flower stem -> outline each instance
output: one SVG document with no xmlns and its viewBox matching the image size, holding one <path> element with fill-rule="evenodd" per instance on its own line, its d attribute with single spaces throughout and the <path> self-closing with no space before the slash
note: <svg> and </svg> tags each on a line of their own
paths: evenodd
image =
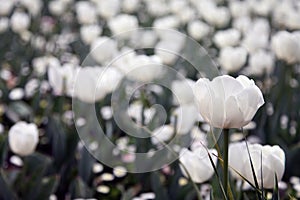
<svg viewBox="0 0 300 200">
<path fill-rule="evenodd" d="M 224 129 L 223 133 L 224 137 L 223 143 L 224 147 L 223 145 L 224 150 L 222 151 L 224 151 L 223 156 L 224 161 L 223 172 L 224 177 L 223 181 L 225 193 L 226 197 L 228 197 L 228 153 L 229 137 L 229 129 Z"/>
</svg>

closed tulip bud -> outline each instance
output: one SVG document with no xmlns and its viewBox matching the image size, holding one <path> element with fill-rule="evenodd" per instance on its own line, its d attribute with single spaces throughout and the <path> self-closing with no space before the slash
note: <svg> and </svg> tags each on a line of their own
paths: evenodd
<svg viewBox="0 0 300 200">
<path fill-rule="evenodd" d="M 97 20 L 97 15 L 96 10 L 94 6 L 91 2 L 85 1 L 80 1 L 76 3 L 76 11 L 78 22 L 81 24 L 91 24 L 96 22 Z"/>
<path fill-rule="evenodd" d="M 30 17 L 25 13 L 17 11 L 16 13 L 15 11 L 11 17 L 11 27 L 13 31 L 17 33 L 21 33 L 25 31 L 26 31 L 30 24 Z"/>
<path fill-rule="evenodd" d="M 299 55 L 300 49 L 300 43 L 298 39 L 296 34 L 290 33 L 286 31 L 278 31 L 272 38 L 271 45 L 273 50 L 278 58 L 287 62 L 288 63 L 292 64 L 300 61 L 300 53 Z"/>
<path fill-rule="evenodd" d="M 8 15 L 11 11 L 13 7 L 15 2 L 14 1 L 0 0 L 0 6 L 1 4 L 0 9 L 0 15 Z"/>
<path fill-rule="evenodd" d="M 222 128 L 240 128 L 246 125 L 251 121 L 260 106 L 261 107 L 264 103 L 263 96 L 259 88 L 255 85 L 254 81 L 242 75 L 236 78 L 227 75 L 223 75 L 215 78 L 211 81 L 205 78 L 202 78 L 197 81 L 194 88 L 195 100 L 197 104 L 199 112 L 206 122 L 210 123 L 213 127 Z"/>
<path fill-rule="evenodd" d="M 198 20 L 188 23 L 188 25 L 187 30 L 189 35 L 196 40 L 201 40 L 201 39 L 209 34 L 211 30 L 210 26 L 203 22 Z"/>
<path fill-rule="evenodd" d="M 104 0 L 98 0 L 97 2 L 96 0 L 97 6 L 97 10 L 100 16 L 106 19 L 108 19 L 114 16 L 119 12 L 121 5 L 121 4 L 120 0 L 108 0 L 110 1 Z"/>
<path fill-rule="evenodd" d="M 270 74 L 273 70 L 274 64 L 274 55 L 269 52 L 262 50 L 260 50 L 251 55 L 249 61 L 249 68 L 248 66 L 245 70 L 248 74 L 255 75 L 261 75 L 264 73 Z"/>
<path fill-rule="evenodd" d="M 180 166 L 182 172 L 185 177 L 189 177 L 188 176 L 185 170 L 186 169 L 191 177 L 192 180 L 196 183 L 202 183 L 210 179 L 214 174 L 214 169 L 209 157 L 208 153 L 209 153 L 213 161 L 214 165 L 217 165 L 217 158 L 218 154 L 216 150 L 214 149 L 204 149 L 207 147 L 200 146 L 199 147 L 192 151 L 191 151 L 187 149 L 182 149 L 180 152 L 180 157 L 179 159 L 182 164 L 184 167 Z"/>
<path fill-rule="evenodd" d="M 88 25 L 84 26 L 81 26 L 80 30 L 80 34 L 82 41 L 86 44 L 91 44 L 94 40 L 98 38 L 98 37 L 102 32 L 102 28 L 100 26 L 96 25 Z"/>
<path fill-rule="evenodd" d="M 102 63 L 110 62 L 113 57 L 116 56 L 118 51 L 117 46 L 117 42 L 114 40 L 105 36 L 101 37 L 100 37 L 94 40 L 91 45 L 91 55 L 93 59 L 99 63 L 104 64 Z"/>
<path fill-rule="evenodd" d="M 39 135 L 38 130 L 35 124 L 29 124 L 25 122 L 21 121 L 22 122 L 18 122 L 13 126 L 10 128 L 8 135 L 9 145 L 12 152 L 21 156 L 26 156 L 31 154 L 34 152 L 39 140 Z"/>
<path fill-rule="evenodd" d="M 226 47 L 221 49 L 219 60 L 221 67 L 228 72 L 235 72 L 239 70 L 245 65 L 247 58 L 247 51 L 242 47 Z"/>
<path fill-rule="evenodd" d="M 213 39 L 216 45 L 220 48 L 222 48 L 228 46 L 234 46 L 238 44 L 241 36 L 241 34 L 238 30 L 234 29 L 227 29 L 229 30 L 219 31 L 215 34 Z"/>
<path fill-rule="evenodd" d="M 234 169 L 231 169 L 232 175 L 234 178 L 242 180 L 242 177 L 235 172 L 238 172 L 254 185 L 255 184 L 249 156 L 250 155 L 254 169 L 257 180 L 259 185 L 261 185 L 263 180 L 263 187 L 269 189 L 274 187 L 275 173 L 279 182 L 284 174 L 285 166 L 285 153 L 278 145 L 272 146 L 267 145 L 263 146 L 259 144 L 248 144 L 249 154 L 245 142 L 241 142 L 239 143 L 233 143 L 229 145 L 229 165 Z"/>
<path fill-rule="evenodd" d="M 138 21 L 136 17 L 136 16 L 129 15 L 125 14 L 122 14 L 110 19 L 108 22 L 108 25 L 113 35 L 117 35 L 115 36 L 122 39 L 128 39 L 131 35 L 133 30 L 137 29 L 138 27 Z"/>
</svg>

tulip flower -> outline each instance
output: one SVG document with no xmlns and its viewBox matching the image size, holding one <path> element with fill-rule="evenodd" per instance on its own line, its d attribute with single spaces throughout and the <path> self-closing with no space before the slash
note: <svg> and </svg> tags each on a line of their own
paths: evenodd
<svg viewBox="0 0 300 200">
<path fill-rule="evenodd" d="M 275 179 L 274 180 L 275 173 L 279 182 L 282 177 L 284 172 L 285 166 L 285 154 L 283 150 L 279 146 L 275 145 L 276 146 L 271 146 L 267 145 L 263 146 L 259 144 L 248 144 L 249 151 L 249 155 L 247 150 L 246 143 L 244 142 L 240 142 L 238 143 L 234 143 L 229 145 L 229 165 L 234 169 L 231 169 L 232 175 L 234 177 L 237 179 L 241 179 L 243 178 L 234 171 L 235 170 L 238 172 L 248 180 L 254 185 L 255 184 L 251 167 L 249 156 L 250 154 L 258 184 L 261 185 L 261 181 L 263 181 L 263 187 L 268 189 L 274 187 L 274 183 Z"/>
<path fill-rule="evenodd" d="M 29 155 L 33 153 L 38 143 L 39 139 L 39 135 L 38 130 L 35 124 L 31 123 L 31 124 L 21 121 L 22 122 L 17 122 L 14 126 L 13 125 L 9 131 L 8 136 L 9 146 L 12 151 L 13 152 L 21 156 L 25 156 Z"/>
<path fill-rule="evenodd" d="M 227 75 L 223 75 L 215 78 L 211 81 L 205 78 L 202 78 L 197 81 L 194 88 L 195 100 L 197 104 L 200 113 L 204 119 L 206 121 L 214 127 L 226 129 L 233 128 L 240 128 L 248 124 L 252 119 L 257 111 L 264 103 L 263 96 L 259 88 L 255 85 L 254 81 L 242 75 L 236 78 Z"/>
<path fill-rule="evenodd" d="M 212 177 L 214 173 L 214 169 L 211 162 L 209 158 L 208 152 L 209 152 L 213 161 L 215 166 L 217 163 L 217 158 L 218 152 L 214 149 L 209 149 L 207 153 L 207 151 L 204 146 L 199 146 L 198 148 L 192 151 L 191 151 L 187 149 L 182 149 L 180 152 L 180 156 L 179 160 L 183 166 L 181 166 L 181 172 L 182 170 L 184 176 L 188 177 L 187 172 L 195 183 L 202 183 L 208 180 Z"/>
</svg>

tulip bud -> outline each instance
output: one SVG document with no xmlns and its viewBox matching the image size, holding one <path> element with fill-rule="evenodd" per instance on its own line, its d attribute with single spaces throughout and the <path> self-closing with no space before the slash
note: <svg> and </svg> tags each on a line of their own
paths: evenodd
<svg viewBox="0 0 300 200">
<path fill-rule="evenodd" d="M 180 157 L 179 159 L 180 161 L 184 167 L 180 166 L 182 172 L 185 177 L 189 177 L 188 176 L 185 170 L 186 169 L 194 182 L 197 183 L 202 183 L 208 180 L 212 177 L 214 173 L 214 169 L 212 164 L 209 158 L 208 151 L 213 161 L 214 165 L 217 165 L 217 159 L 218 154 L 216 150 L 214 149 L 210 149 L 206 150 L 204 146 L 199 146 L 198 148 L 192 151 L 191 151 L 187 149 L 182 149 L 180 152 Z"/>
<path fill-rule="evenodd" d="M 210 124 L 214 127 L 221 128 L 240 128 L 246 125 L 251 121 L 260 106 L 261 107 L 264 103 L 263 96 L 259 88 L 255 85 L 254 81 L 242 75 L 236 78 L 236 79 L 232 77 L 227 75 L 223 75 L 215 78 L 211 81 L 205 78 L 202 78 L 197 81 L 194 88 L 195 101 L 196 101 L 199 111 L 204 120 Z"/>
<path fill-rule="evenodd" d="M 243 67 L 246 62 L 247 56 L 247 51 L 242 47 L 226 47 L 221 49 L 219 60 L 220 63 L 222 68 L 228 72 L 235 72 L 239 70 Z"/>
<path fill-rule="evenodd" d="M 285 153 L 278 145 L 272 146 L 267 145 L 263 146 L 259 144 L 248 144 L 249 152 L 249 154 L 248 153 L 245 141 L 239 143 L 233 143 L 229 145 L 229 165 L 234 169 L 231 169 L 232 175 L 234 178 L 243 180 L 241 179 L 243 178 L 234 171 L 235 170 L 238 172 L 254 185 L 255 183 L 253 178 L 253 174 L 249 157 L 250 154 L 256 177 L 259 185 L 263 184 L 264 188 L 270 189 L 274 187 L 274 178 L 276 173 L 278 181 L 280 181 L 283 175 L 285 168 Z"/>
<path fill-rule="evenodd" d="M 39 140 L 39 135 L 38 130 L 35 124 L 29 124 L 25 122 L 21 121 L 22 122 L 17 122 L 14 126 L 13 125 L 9 131 L 8 136 L 8 137 L 10 149 L 16 154 L 23 156 L 26 156 L 31 154 L 34 152 Z"/>
<path fill-rule="evenodd" d="M 30 17 L 25 13 L 17 11 L 16 13 L 15 11 L 11 17 L 11 27 L 13 31 L 17 33 L 21 33 L 25 31 L 26 31 L 30 24 Z"/>
</svg>

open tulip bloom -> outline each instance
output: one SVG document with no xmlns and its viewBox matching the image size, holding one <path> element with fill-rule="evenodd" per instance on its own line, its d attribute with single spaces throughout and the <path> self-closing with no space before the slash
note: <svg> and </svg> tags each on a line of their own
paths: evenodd
<svg viewBox="0 0 300 200">
<path fill-rule="evenodd" d="M 252 119 L 257 111 L 264 103 L 263 96 L 259 88 L 255 85 L 254 81 L 242 75 L 236 78 L 227 75 L 223 75 L 215 78 L 211 81 L 205 78 L 202 78 L 197 81 L 194 90 L 195 100 L 197 104 L 199 111 L 202 116 L 208 123 L 214 127 L 227 129 L 230 128 L 240 128 L 248 124 Z"/>
</svg>

